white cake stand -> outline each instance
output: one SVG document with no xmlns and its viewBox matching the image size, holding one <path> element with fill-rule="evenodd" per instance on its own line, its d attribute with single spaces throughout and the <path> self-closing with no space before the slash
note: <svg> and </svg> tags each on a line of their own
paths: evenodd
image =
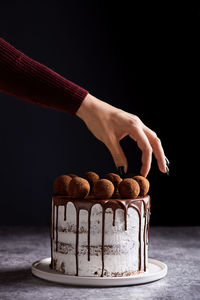
<svg viewBox="0 0 200 300">
<path fill-rule="evenodd" d="M 166 276 L 167 272 L 167 265 L 157 260 L 149 258 L 148 263 L 148 270 L 144 273 L 137 274 L 133 276 L 121 277 L 86 277 L 72 276 L 60 273 L 50 269 L 49 265 L 52 258 L 45 258 L 40 260 L 33 263 L 31 269 L 33 274 L 38 277 L 46 280 L 58 283 L 70 285 L 83 286 L 104 286 L 102 287 L 111 286 L 118 286 L 133 285 L 142 284 L 158 280 Z"/>
</svg>

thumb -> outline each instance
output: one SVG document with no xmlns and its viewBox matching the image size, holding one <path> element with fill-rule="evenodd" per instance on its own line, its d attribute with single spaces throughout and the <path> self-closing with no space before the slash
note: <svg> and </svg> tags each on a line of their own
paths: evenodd
<svg viewBox="0 0 200 300">
<path fill-rule="evenodd" d="M 127 159 L 121 146 L 119 142 L 115 139 L 113 139 L 113 140 L 106 144 L 106 145 L 110 152 L 112 156 L 117 169 L 118 169 L 119 166 L 124 166 L 124 172 L 126 173 L 128 169 L 128 164 Z"/>
</svg>

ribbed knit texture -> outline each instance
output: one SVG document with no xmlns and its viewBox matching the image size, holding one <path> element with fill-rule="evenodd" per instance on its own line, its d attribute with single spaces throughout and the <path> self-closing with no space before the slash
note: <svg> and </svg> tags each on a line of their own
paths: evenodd
<svg viewBox="0 0 200 300">
<path fill-rule="evenodd" d="M 88 93 L 86 90 L 73 83 L 52 70 L 44 65 L 32 59 L 17 49 L 2 38 L 0 38 L 0 91 L 5 93 L 39 105 L 64 111 L 69 113 L 75 115 L 82 102 Z"/>
</svg>

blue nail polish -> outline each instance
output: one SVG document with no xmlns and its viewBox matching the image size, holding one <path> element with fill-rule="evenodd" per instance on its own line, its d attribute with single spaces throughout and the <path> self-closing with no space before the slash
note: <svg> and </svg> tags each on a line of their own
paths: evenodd
<svg viewBox="0 0 200 300">
<path fill-rule="evenodd" d="M 166 164 L 166 172 L 167 170 L 166 174 L 169 175 L 169 168 Z"/>
<path fill-rule="evenodd" d="M 166 165 L 169 166 L 170 164 L 170 163 L 167 157 L 165 156 Z"/>
</svg>

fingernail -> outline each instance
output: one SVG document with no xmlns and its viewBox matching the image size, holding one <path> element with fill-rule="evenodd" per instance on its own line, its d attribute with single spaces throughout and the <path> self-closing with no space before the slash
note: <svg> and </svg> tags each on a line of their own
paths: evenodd
<svg viewBox="0 0 200 300">
<path fill-rule="evenodd" d="M 119 166 L 117 169 L 118 174 L 122 177 L 126 176 L 125 175 L 124 166 Z"/>
<path fill-rule="evenodd" d="M 169 168 L 166 164 L 166 174 L 169 175 Z"/>
<path fill-rule="evenodd" d="M 165 160 L 168 167 L 170 164 L 170 163 L 167 157 L 165 155 Z"/>
</svg>

